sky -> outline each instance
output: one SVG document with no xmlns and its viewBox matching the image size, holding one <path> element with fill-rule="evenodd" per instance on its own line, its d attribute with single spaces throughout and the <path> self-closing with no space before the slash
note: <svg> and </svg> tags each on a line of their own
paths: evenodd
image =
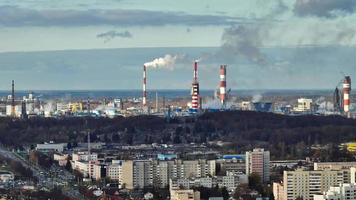
<svg viewBox="0 0 356 200">
<path fill-rule="evenodd" d="M 189 89 L 192 78 L 192 61 L 199 59 L 201 89 L 215 89 L 218 84 L 218 68 L 220 64 L 228 64 L 228 87 L 235 89 L 333 89 L 345 74 L 356 76 L 356 25 L 356 0 L 174 0 L 63 0 L 59 1 L 37 0 L 1 0 L 0 5 L 0 72 L 3 78 L 0 79 L 0 89 L 5 90 L 9 88 L 11 80 L 15 78 L 18 89 L 29 90 L 102 89 L 141 89 L 142 64 L 161 58 L 160 63 L 149 68 L 148 89 Z"/>
</svg>

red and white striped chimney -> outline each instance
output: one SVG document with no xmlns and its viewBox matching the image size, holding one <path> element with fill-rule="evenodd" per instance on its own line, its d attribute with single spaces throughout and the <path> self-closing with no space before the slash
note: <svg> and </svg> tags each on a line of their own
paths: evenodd
<svg viewBox="0 0 356 200">
<path fill-rule="evenodd" d="M 193 112 L 197 112 L 199 107 L 199 91 L 198 74 L 198 61 L 195 61 L 194 64 L 193 75 L 192 92 L 192 107 Z"/>
<path fill-rule="evenodd" d="M 147 103 L 147 99 L 146 84 L 146 67 L 147 66 L 143 65 L 143 96 L 142 103 L 143 107 L 146 107 Z"/>
<path fill-rule="evenodd" d="M 343 87 L 343 104 L 344 108 L 343 109 L 345 113 L 345 114 L 349 115 L 350 109 L 350 100 L 351 84 L 351 80 L 350 76 L 346 76 L 344 80 Z"/>
<path fill-rule="evenodd" d="M 220 100 L 221 104 L 225 105 L 226 97 L 226 65 L 221 65 L 220 68 L 220 85 L 219 83 L 220 89 Z"/>
</svg>

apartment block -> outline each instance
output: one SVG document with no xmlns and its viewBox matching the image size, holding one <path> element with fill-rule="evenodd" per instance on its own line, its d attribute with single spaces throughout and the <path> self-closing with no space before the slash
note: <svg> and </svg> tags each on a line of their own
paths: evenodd
<svg viewBox="0 0 356 200">
<path fill-rule="evenodd" d="M 253 173 L 260 175 L 262 181 L 265 182 L 269 182 L 270 180 L 270 152 L 263 149 L 253 149 L 253 151 L 247 152 L 246 153 L 246 174 L 249 175 Z"/>
<path fill-rule="evenodd" d="M 332 186 L 337 186 L 343 183 L 344 175 L 342 171 L 332 170 L 325 170 L 307 171 L 300 169 L 294 171 L 284 171 L 283 183 L 284 195 L 284 200 L 294 200 L 298 198 L 302 198 L 305 200 L 313 200 L 313 196 L 317 194 L 321 194 L 327 191 Z"/>
<path fill-rule="evenodd" d="M 356 199 L 356 185 L 354 184 L 341 184 L 340 186 L 334 187 L 330 187 L 330 189 L 328 191 L 321 195 L 314 195 L 314 200 L 352 200 Z"/>
</svg>

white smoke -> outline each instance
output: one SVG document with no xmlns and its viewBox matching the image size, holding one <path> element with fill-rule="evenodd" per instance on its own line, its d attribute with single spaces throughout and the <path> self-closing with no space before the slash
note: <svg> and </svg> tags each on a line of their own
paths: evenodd
<svg viewBox="0 0 356 200">
<path fill-rule="evenodd" d="M 153 61 L 145 63 L 144 65 L 149 68 L 164 68 L 173 69 L 178 59 L 182 59 L 182 56 L 177 55 L 173 55 L 167 54 L 163 57 L 154 59 Z"/>
<path fill-rule="evenodd" d="M 262 100 L 263 96 L 260 94 L 255 94 L 254 96 L 253 94 L 252 101 L 253 102 L 260 102 Z"/>
<path fill-rule="evenodd" d="M 219 99 L 215 99 L 205 98 L 203 102 L 202 107 L 204 109 L 222 109 L 222 105 Z M 226 102 L 225 101 L 225 105 L 224 108 L 227 109 L 231 109 L 232 105 L 233 105 L 232 102 L 228 102 L 230 101 Z"/>
<path fill-rule="evenodd" d="M 56 109 L 56 103 L 52 101 L 48 101 L 44 106 L 44 111 L 47 112 L 54 112 Z"/>
</svg>

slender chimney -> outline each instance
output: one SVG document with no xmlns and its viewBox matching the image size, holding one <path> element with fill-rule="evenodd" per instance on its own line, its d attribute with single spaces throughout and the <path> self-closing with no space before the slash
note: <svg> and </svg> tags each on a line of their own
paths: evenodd
<svg viewBox="0 0 356 200">
<path fill-rule="evenodd" d="M 343 87 L 343 110 L 345 114 L 349 117 L 350 117 L 350 100 L 351 84 L 351 80 L 350 76 L 346 76 L 344 80 Z"/>
<path fill-rule="evenodd" d="M 156 92 L 156 112 L 158 113 L 159 112 L 159 108 L 158 103 L 159 105 L 158 98 L 158 92 Z"/>
<path fill-rule="evenodd" d="M 87 102 L 87 111 L 89 115 L 91 113 L 91 109 L 90 100 L 88 97 Z"/>
<path fill-rule="evenodd" d="M 199 108 L 199 90 L 198 73 L 198 61 L 195 61 L 194 64 L 193 75 L 192 92 L 191 91 L 192 99 L 192 107 L 191 107 L 193 112 L 197 112 Z"/>
<path fill-rule="evenodd" d="M 15 84 L 13 79 L 12 81 L 12 94 L 11 98 L 12 102 L 11 107 L 11 116 L 14 117 L 15 117 L 16 113 L 15 115 Z"/>
<path fill-rule="evenodd" d="M 225 106 L 226 96 L 226 65 L 221 65 L 220 68 L 220 85 L 219 83 L 220 91 L 220 101 L 223 106 Z"/>
<path fill-rule="evenodd" d="M 142 103 L 143 107 L 146 107 L 147 105 L 147 99 L 146 84 L 146 67 L 144 64 L 143 69 L 143 96 Z"/>
</svg>

